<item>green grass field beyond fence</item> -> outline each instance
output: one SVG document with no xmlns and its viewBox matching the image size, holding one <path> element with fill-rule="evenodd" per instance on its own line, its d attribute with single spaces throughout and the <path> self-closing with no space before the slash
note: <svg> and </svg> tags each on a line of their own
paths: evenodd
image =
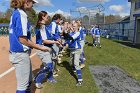
<svg viewBox="0 0 140 93">
<path fill-rule="evenodd" d="M 83 86 L 79 87 L 75 87 L 76 81 L 71 75 L 67 69 L 69 69 L 69 65 L 68 64 L 69 59 L 67 56 L 63 58 L 64 63 L 57 67 L 60 69 L 59 76 L 55 79 L 59 82 L 56 84 L 50 84 L 45 82 L 44 84 L 44 88 L 42 89 L 42 93 L 99 93 L 96 84 L 95 86 L 95 82 L 90 73 L 89 69 L 89 65 L 113 65 L 117 66 L 121 68 L 134 78 L 140 81 L 140 51 L 139 49 L 122 46 L 120 44 L 107 39 L 103 39 L 102 37 L 101 41 L 102 47 L 101 49 L 92 47 L 92 46 L 85 45 L 85 49 L 84 47 L 86 58 L 86 67 L 82 70 L 83 78 L 84 81 Z M 92 42 L 92 38 L 91 37 L 87 37 L 87 41 Z"/>
</svg>

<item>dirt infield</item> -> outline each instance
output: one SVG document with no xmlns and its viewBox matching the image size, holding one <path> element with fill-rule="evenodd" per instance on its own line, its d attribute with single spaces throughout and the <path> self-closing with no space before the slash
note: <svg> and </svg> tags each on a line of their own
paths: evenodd
<svg viewBox="0 0 140 93">
<path fill-rule="evenodd" d="M 0 75 L 11 68 L 12 66 L 12 65 L 9 61 L 9 39 L 8 37 L 0 36 Z M 16 70 L 12 71 L 8 74 L 1 78 L 0 79 L 0 93 L 15 93 L 16 89 L 16 82 L 15 71 Z M 39 68 L 41 64 L 40 60 L 36 55 L 31 58 L 32 62 L 32 64 L 33 72 L 37 73 L 35 72 L 38 68 L 39 70 Z M 33 92 L 31 93 L 40 93 L 41 90 L 35 89 L 34 85 L 33 87 L 32 90 Z M 35 49 L 34 51 L 33 49 L 32 54 L 35 53 Z M 34 37 L 33 40 L 34 42 Z"/>
</svg>

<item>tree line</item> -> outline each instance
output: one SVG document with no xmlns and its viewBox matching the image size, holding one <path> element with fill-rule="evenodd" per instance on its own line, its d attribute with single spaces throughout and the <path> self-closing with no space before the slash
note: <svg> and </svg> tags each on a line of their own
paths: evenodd
<svg viewBox="0 0 140 93">
<path fill-rule="evenodd" d="M 105 23 L 105 24 L 118 22 L 119 21 L 123 19 L 120 15 L 111 15 L 113 14 L 107 15 L 97 13 L 96 15 L 90 17 L 90 24 L 96 24 Z M 7 9 L 7 11 L 5 13 L 1 12 L 0 13 L 0 23 L 9 23 L 10 22 L 10 18 L 13 10 L 11 9 Z M 31 23 L 31 24 L 35 24 L 37 20 L 37 14 L 33 8 L 30 12 L 28 10 L 27 12 L 29 19 Z M 85 24 L 89 24 L 89 20 L 88 22 L 89 18 L 89 17 L 90 16 L 86 15 L 84 16 L 82 17 L 84 18 L 81 18 Z M 70 19 L 66 19 L 65 17 L 62 18 L 65 20 L 69 20 Z M 50 20 L 51 22 L 51 18 L 50 16 Z"/>
<path fill-rule="evenodd" d="M 0 23 L 9 23 L 10 22 L 10 18 L 12 14 L 13 9 L 12 11 L 12 9 L 7 9 L 7 11 L 5 13 L 1 12 L 0 13 Z M 37 15 L 34 9 L 33 9 L 29 12 L 28 10 L 27 13 L 29 17 L 29 19 L 32 25 L 33 24 L 35 23 L 37 19 Z"/>
</svg>

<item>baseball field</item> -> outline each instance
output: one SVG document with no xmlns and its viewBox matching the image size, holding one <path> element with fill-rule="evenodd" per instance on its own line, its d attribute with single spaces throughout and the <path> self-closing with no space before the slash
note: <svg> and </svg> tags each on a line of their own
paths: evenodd
<svg viewBox="0 0 140 93">
<path fill-rule="evenodd" d="M 56 84 L 50 84 L 45 82 L 43 83 L 43 87 L 41 90 L 37 89 L 33 86 L 32 89 L 33 93 L 99 93 L 99 89 L 98 89 L 94 79 L 92 76 L 92 74 L 90 72 L 89 66 L 91 65 L 95 66 L 98 65 L 113 65 L 121 68 L 133 78 L 140 82 L 140 72 L 139 74 L 140 68 L 139 69 L 140 63 L 140 58 L 139 56 L 140 52 L 139 48 L 131 47 L 124 45 L 123 45 L 118 42 L 102 38 L 101 40 L 102 48 L 95 48 L 89 45 L 86 45 L 84 49 L 85 49 L 86 63 L 86 67 L 82 70 L 84 83 L 83 84 L 81 87 L 77 87 L 75 86 L 76 82 L 75 78 L 74 80 L 74 75 L 70 71 L 68 63 L 69 62 L 69 58 L 66 54 L 63 58 L 63 63 L 57 67 L 60 69 L 59 76 L 55 79 L 59 82 Z M 12 65 L 9 61 L 9 46 L 8 37 L 2 36 L 0 38 L 0 93 L 15 93 L 16 87 L 16 81 L 14 69 Z M 34 50 L 33 49 L 31 57 L 33 70 L 33 73 L 37 73 L 36 72 L 39 68 L 41 64 L 41 62 L 39 58 L 33 53 L 37 52 Z M 88 42 L 92 42 L 92 41 L 91 37 L 87 37 Z M 33 38 L 33 41 L 35 41 L 35 38 Z"/>
</svg>

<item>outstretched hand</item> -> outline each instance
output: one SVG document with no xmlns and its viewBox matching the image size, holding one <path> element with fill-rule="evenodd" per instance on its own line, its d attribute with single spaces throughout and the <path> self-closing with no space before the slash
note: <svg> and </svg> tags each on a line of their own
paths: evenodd
<svg viewBox="0 0 140 93">
<path fill-rule="evenodd" d="M 60 40 L 59 40 L 55 42 L 57 43 L 56 44 L 60 46 L 61 47 L 63 47 L 63 45 L 62 45 Z"/>
</svg>

